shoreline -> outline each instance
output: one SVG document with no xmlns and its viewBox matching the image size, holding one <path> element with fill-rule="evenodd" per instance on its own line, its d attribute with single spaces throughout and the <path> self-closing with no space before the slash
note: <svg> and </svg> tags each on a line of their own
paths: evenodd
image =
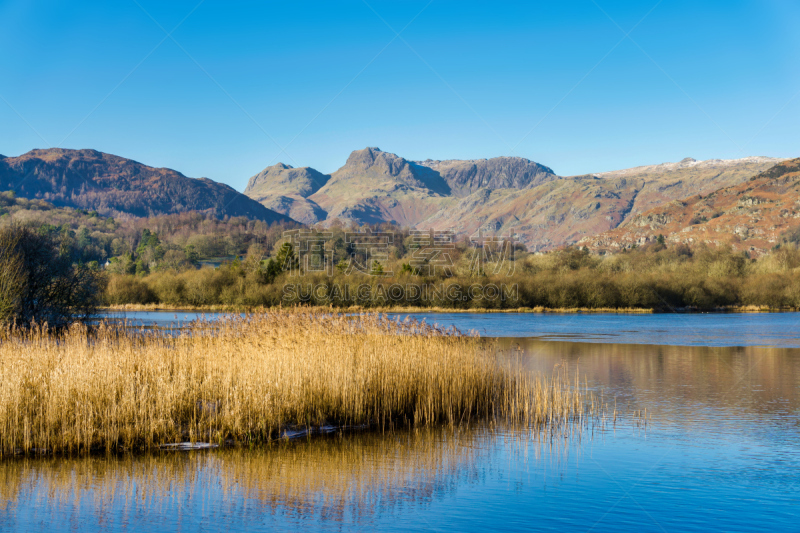
<svg viewBox="0 0 800 533">
<path fill-rule="evenodd" d="M 422 307 L 364 307 L 360 306 L 340 307 L 318 306 L 287 306 L 283 309 L 302 309 L 310 311 L 331 310 L 346 313 L 372 312 L 385 314 L 390 313 L 472 313 L 476 314 L 493 313 L 567 314 L 710 314 L 739 313 L 773 313 L 796 312 L 799 308 L 772 308 L 764 306 L 732 306 L 705 310 L 686 308 L 667 310 L 648 308 L 567 308 L 525 307 L 501 309 Z M 183 311 L 190 312 L 210 312 L 255 313 L 277 308 L 234 305 L 209 305 L 203 306 L 181 305 L 177 306 L 161 304 L 119 304 L 100 307 L 99 312 L 130 311 L 173 312 Z"/>
</svg>

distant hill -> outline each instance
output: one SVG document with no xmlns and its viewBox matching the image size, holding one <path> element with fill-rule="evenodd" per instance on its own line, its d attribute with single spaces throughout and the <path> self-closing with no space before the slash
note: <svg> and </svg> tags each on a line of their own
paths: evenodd
<svg viewBox="0 0 800 533">
<path fill-rule="evenodd" d="M 437 229 L 458 228 L 461 232 L 472 235 L 479 230 L 491 234 L 515 234 L 532 251 L 553 249 L 568 244 L 574 244 L 584 239 L 615 228 L 632 216 L 669 201 L 693 194 L 706 194 L 721 187 L 740 183 L 783 160 L 757 157 L 723 161 L 690 162 L 672 163 L 605 173 L 561 178 L 520 190 L 512 189 L 480 190 L 452 204 L 425 221 L 424 225 Z"/>
<path fill-rule="evenodd" d="M 304 224 L 313 224 L 325 219 L 328 215 L 320 206 L 306 198 L 316 192 L 328 182 L 330 176 L 319 172 L 309 167 L 294 168 L 281 162 L 265 169 L 250 179 L 245 190 L 245 194 L 272 210 L 282 213 Z"/>
<path fill-rule="evenodd" d="M 136 216 L 150 216 L 191 211 L 198 211 L 221 218 L 227 216 L 243 216 L 268 222 L 289 221 L 289 217 L 271 210 L 228 186 L 205 178 L 193 179 L 171 169 L 150 167 L 132 160 L 92 150 L 53 149 L 33 150 L 21 156 L 0 158 L 0 190 L 13 190 L 21 197 L 43 199 L 56 205 L 96 210 L 103 214 L 117 216 L 124 214 Z"/>
<path fill-rule="evenodd" d="M 800 228 L 800 159 L 792 159 L 778 164 L 767 170 L 736 185 L 721 188 L 707 194 L 695 195 L 679 200 L 671 201 L 632 217 L 614 229 L 582 240 L 581 244 L 597 250 L 615 251 L 624 248 L 656 241 L 659 235 L 663 235 L 666 242 L 692 244 L 704 243 L 721 246 L 729 246 L 736 250 L 762 254 L 780 242 L 782 236 L 797 233 Z"/>
<path fill-rule="evenodd" d="M 637 194 L 631 212 L 635 214 L 665 202 L 695 194 L 705 193 L 720 188 L 737 184 L 783 161 L 782 159 L 763 157 L 745 157 L 745 158 L 726 160 L 714 159 L 699 161 L 692 158 L 686 158 L 678 162 L 638 167 L 594 174 L 604 179 L 642 180 L 652 184 Z"/>
<path fill-rule="evenodd" d="M 738 184 L 778 163 L 781 159 L 754 157 L 732 160 L 696 161 L 690 158 L 677 162 L 581 176 L 561 177 L 548 167 L 523 158 L 507 157 L 473 160 L 438 160 L 412 161 L 376 148 L 366 148 L 351 153 L 343 167 L 328 176 L 306 167 L 295 169 L 282 164 L 269 167 L 251 179 L 244 193 L 270 208 L 308 224 L 329 224 L 336 220 L 360 223 L 392 222 L 421 229 L 449 229 L 463 235 L 472 235 L 479 231 L 494 234 L 514 234 L 532 250 L 546 250 L 569 244 L 615 228 L 630 217 L 666 202 L 694 194 L 705 194 L 719 188 Z"/>
</svg>

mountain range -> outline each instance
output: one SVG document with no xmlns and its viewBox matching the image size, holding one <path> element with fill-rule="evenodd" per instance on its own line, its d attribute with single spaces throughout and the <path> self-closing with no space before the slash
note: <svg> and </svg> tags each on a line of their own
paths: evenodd
<svg viewBox="0 0 800 533">
<path fill-rule="evenodd" d="M 775 205 L 788 206 L 799 193 L 785 183 L 777 189 L 762 180 L 787 160 L 763 157 L 699 161 L 689 158 L 678 162 L 576 176 L 560 176 L 548 167 L 521 157 L 497 157 L 489 159 L 412 161 L 374 147 L 353 151 L 343 166 L 329 175 L 309 167 L 295 168 L 278 162 L 250 178 L 244 193 L 206 178 L 192 179 L 174 170 L 147 166 L 132 160 L 91 150 L 37 149 L 18 157 L 0 157 L 0 190 L 13 189 L 19 196 L 44 199 L 56 205 L 90 209 L 112 216 L 149 216 L 197 210 L 219 217 L 242 216 L 270 222 L 297 222 L 326 226 L 336 222 L 360 224 L 390 222 L 419 229 L 452 230 L 465 237 L 481 232 L 496 235 L 514 235 L 532 251 L 544 251 L 575 243 L 609 251 L 654 239 L 660 233 L 676 242 L 691 239 L 729 241 L 718 236 L 728 230 L 746 241 L 765 231 L 764 240 L 739 246 L 762 248 L 776 239 L 776 229 L 765 230 L 767 199 Z M 758 205 L 761 213 L 747 219 L 737 210 L 735 225 L 728 216 L 741 201 L 748 209 Z M 714 223 L 687 230 L 690 221 L 717 218 L 720 212 L 726 215 Z M 730 204 L 709 204 L 711 197 L 727 198 Z"/>
<path fill-rule="evenodd" d="M 244 193 L 269 208 L 307 224 L 329 224 L 336 220 L 358 223 L 390 222 L 423 229 L 453 230 L 460 234 L 473 235 L 479 231 L 505 235 L 513 234 L 532 251 L 553 249 L 615 228 L 629 218 L 663 203 L 696 194 L 706 194 L 719 188 L 738 184 L 782 161 L 774 158 L 750 157 L 741 159 L 697 161 L 690 158 L 677 162 L 587 175 L 562 177 L 546 166 L 519 157 L 499 157 L 479 160 L 411 161 L 376 148 L 366 148 L 351 153 L 344 166 L 328 176 L 308 167 L 294 169 L 279 162 L 251 178 Z"/>
</svg>

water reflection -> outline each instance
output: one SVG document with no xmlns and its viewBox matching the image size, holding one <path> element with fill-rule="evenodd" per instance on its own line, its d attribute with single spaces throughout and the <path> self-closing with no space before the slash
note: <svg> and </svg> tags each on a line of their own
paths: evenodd
<svg viewBox="0 0 800 533">
<path fill-rule="evenodd" d="M 469 531 L 538 529 L 612 531 L 725 529 L 730 531 L 787 530 L 795 528 L 800 488 L 800 350 L 776 348 L 725 348 L 553 342 L 539 339 L 503 338 L 494 341 L 506 357 L 520 359 L 530 370 L 550 373 L 555 365 L 568 365 L 571 375 L 577 367 L 590 386 L 602 391 L 610 405 L 615 401 L 620 415 L 616 425 L 592 426 L 579 435 L 544 440 L 523 431 L 488 426 L 434 431 L 341 434 L 250 449 L 223 449 L 198 452 L 164 452 L 138 456 L 75 458 L 21 458 L 0 462 L 0 530 L 38 529 L 91 531 L 101 529 L 120 531 L 309 529 L 342 531 L 461 530 Z M 646 430 L 631 425 L 631 412 L 646 409 L 651 418 Z"/>
<path fill-rule="evenodd" d="M 0 530 L 28 527 L 34 511 L 38 522 L 52 524 L 56 530 L 66 517 L 70 529 L 116 528 L 129 524 L 145 529 L 151 516 L 160 516 L 163 529 L 193 527 L 200 518 L 194 511 L 201 510 L 203 524 L 213 524 L 215 518 L 240 523 L 300 523 L 316 522 L 363 525 L 378 517 L 426 504 L 455 490 L 479 484 L 500 445 L 527 460 L 538 460 L 543 449 L 549 450 L 551 460 L 565 456 L 552 450 L 567 450 L 557 441 L 536 441 L 530 434 L 501 432 L 489 427 L 442 430 L 407 431 L 383 434 L 347 434 L 282 443 L 251 449 L 226 449 L 194 453 L 175 452 L 125 456 L 66 458 L 22 458 L 3 462 L 0 471 L 0 496 L 5 505 L 0 514 Z"/>
<path fill-rule="evenodd" d="M 576 369 L 608 398 L 615 398 L 619 409 L 626 411 L 647 409 L 662 427 L 676 426 L 686 428 L 714 425 L 717 430 L 748 431 L 757 426 L 783 427 L 796 435 L 800 421 L 800 349 L 757 347 L 710 347 L 550 342 L 536 339 L 503 338 L 496 340 L 498 348 L 512 358 L 520 351 L 526 366 L 531 370 L 549 372 L 557 364 L 565 363 Z"/>
</svg>

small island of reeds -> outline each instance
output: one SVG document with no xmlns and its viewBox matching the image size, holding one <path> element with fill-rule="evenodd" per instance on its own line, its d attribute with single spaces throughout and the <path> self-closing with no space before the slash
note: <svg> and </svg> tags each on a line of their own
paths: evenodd
<svg viewBox="0 0 800 533">
<path fill-rule="evenodd" d="M 143 329 L 120 324 L 76 325 L 59 333 L 41 328 L 5 329 L 0 340 L 0 454 L 5 455 L 24 453 L 51 454 L 150 449 L 170 443 L 199 441 L 220 444 L 256 444 L 281 438 L 287 429 L 344 428 L 385 431 L 389 429 L 428 427 L 498 421 L 543 426 L 585 419 L 597 405 L 594 395 L 560 370 L 548 377 L 528 373 L 514 358 L 501 355 L 490 341 L 413 322 L 398 323 L 376 313 L 350 315 L 318 311 L 274 309 L 257 313 L 195 323 L 180 330 Z"/>
</svg>

